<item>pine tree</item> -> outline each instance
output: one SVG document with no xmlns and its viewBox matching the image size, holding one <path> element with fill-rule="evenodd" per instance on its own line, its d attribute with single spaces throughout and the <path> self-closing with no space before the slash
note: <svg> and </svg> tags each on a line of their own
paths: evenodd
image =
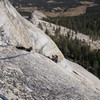
<svg viewBox="0 0 100 100">
<path fill-rule="evenodd" d="M 97 60 L 93 62 L 93 69 L 96 76 L 99 68 L 99 64 Z"/>
<path fill-rule="evenodd" d="M 47 35 L 51 35 L 49 30 L 46 28 L 45 32 Z"/>
<path fill-rule="evenodd" d="M 41 23 L 39 21 L 38 28 L 41 28 L 39 29 L 43 30 L 43 27 Z"/>
</svg>

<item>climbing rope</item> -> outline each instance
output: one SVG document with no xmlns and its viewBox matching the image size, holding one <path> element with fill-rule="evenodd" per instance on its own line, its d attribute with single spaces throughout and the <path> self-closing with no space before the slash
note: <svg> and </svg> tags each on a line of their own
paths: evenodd
<svg viewBox="0 0 100 100">
<path fill-rule="evenodd" d="M 0 98 L 3 100 L 8 100 L 6 97 L 1 94 L 0 93 Z"/>
</svg>

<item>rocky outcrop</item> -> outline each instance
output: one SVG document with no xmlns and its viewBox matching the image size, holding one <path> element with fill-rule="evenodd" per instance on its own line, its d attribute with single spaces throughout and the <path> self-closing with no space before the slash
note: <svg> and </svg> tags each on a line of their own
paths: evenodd
<svg viewBox="0 0 100 100">
<path fill-rule="evenodd" d="M 40 19 L 47 18 L 46 15 L 45 15 L 37 10 L 35 10 L 32 14 L 32 18 Z"/>
<path fill-rule="evenodd" d="M 5 95 L 8 99 L 9 100 L 58 100 L 99 100 L 100 98 L 100 80 L 80 66 L 64 58 L 62 54 L 53 41 L 41 30 L 20 16 L 17 12 L 10 4 L 7 0 L 0 0 L 0 18 L 3 20 L 0 20 L 0 51 L 0 94 L 1 94 Z M 52 60 L 47 57 L 47 56 L 51 57 L 54 54 L 58 55 L 58 63 L 53 62 Z"/>
<path fill-rule="evenodd" d="M 92 50 L 95 49 L 100 49 L 100 40 L 94 40 L 94 41 L 89 37 L 91 36 L 87 35 L 77 32 L 77 35 L 74 30 L 70 29 L 67 28 L 62 26 L 56 25 L 52 23 L 48 22 L 38 18 L 38 16 L 36 19 L 35 15 L 36 16 L 34 12 L 32 15 L 31 22 L 36 26 L 39 28 L 41 28 L 42 26 L 42 30 L 45 32 L 47 29 L 49 32 L 49 34 L 54 35 L 55 35 L 56 30 L 59 29 L 60 29 L 60 33 L 64 35 L 67 35 L 69 32 L 69 34 L 74 40 L 76 38 L 80 40 L 85 41 L 89 46 L 90 44 L 90 46 Z M 41 24 L 41 27 L 40 26 Z"/>
<path fill-rule="evenodd" d="M 50 56 L 50 57 L 54 54 L 58 55 L 59 56 L 59 60 L 60 62 L 63 58 L 63 55 L 62 54 L 58 49 L 54 42 L 47 36 L 44 33 L 44 32 L 39 29 L 26 20 L 18 14 L 18 13 L 10 4 L 7 0 L 1 0 L 0 3 L 0 19 L 1 17 L 0 23 L 1 31 L 0 38 L 0 42 L 1 46 L 9 45 L 13 45 L 18 47 L 31 48 L 37 52 L 38 52 L 46 56 Z"/>
</svg>

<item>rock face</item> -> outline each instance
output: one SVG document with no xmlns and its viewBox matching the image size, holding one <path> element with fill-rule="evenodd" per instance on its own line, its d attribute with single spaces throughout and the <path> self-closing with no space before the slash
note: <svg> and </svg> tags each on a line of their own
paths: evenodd
<svg viewBox="0 0 100 100">
<path fill-rule="evenodd" d="M 0 0 L 0 19 L 1 17 L 0 22 L 0 45 L 5 45 L 10 44 L 18 46 L 23 46 L 27 48 L 31 47 L 32 45 L 32 43 L 30 37 L 27 32 L 27 31 L 24 26 L 23 21 L 24 20 L 20 19 L 21 16 L 16 12 L 7 0 Z"/>
<path fill-rule="evenodd" d="M 50 55 L 57 54 L 59 56 L 59 60 L 62 60 L 63 59 L 63 55 L 62 54 L 58 49 L 54 42 L 47 36 L 44 33 L 44 32 L 39 29 L 20 16 L 16 10 L 12 7 L 8 1 L 9 0 L 1 0 L 0 3 L 0 19 L 1 17 L 0 24 L 1 31 L 0 38 L 1 38 L 0 42 L 1 46 L 9 44 L 9 45 L 13 45 L 15 46 L 29 48 L 31 47 L 36 51 L 47 56 L 52 56 Z M 49 51 L 51 52 L 48 52 Z"/>
<path fill-rule="evenodd" d="M 32 13 L 32 18 L 38 19 L 47 18 L 46 15 L 45 15 L 42 13 L 36 10 Z"/>
<path fill-rule="evenodd" d="M 0 51 L 0 94 L 2 94 L 6 96 L 9 100 L 99 100 L 100 98 L 100 80 L 80 66 L 64 58 L 62 54 L 53 41 L 47 36 L 46 36 L 44 32 L 20 16 L 17 12 L 10 4 L 7 0 L 0 0 L 0 18 L 3 20 L 0 20 Z M 58 55 L 58 63 L 56 63 L 49 59 L 47 56 L 51 57 L 54 53 Z M 27 50 L 31 47 L 32 47 L 31 50 Z"/>
<path fill-rule="evenodd" d="M 4 94 L 5 96 L 9 98 L 9 100 L 13 99 L 14 100 L 56 100 L 79 100 L 98 100 L 100 99 L 100 95 L 98 91 L 90 84 L 81 78 L 81 80 L 78 79 L 79 76 L 75 75 L 76 79 L 72 76 L 74 76 L 74 74 L 66 71 L 60 67 L 60 66 L 49 59 L 37 53 L 34 53 L 34 54 L 24 51 L 18 50 L 15 48 L 11 46 L 5 48 L 3 47 L 0 48 L 0 57 L 3 57 L 1 58 L 0 59 L 0 93 Z"/>
</svg>

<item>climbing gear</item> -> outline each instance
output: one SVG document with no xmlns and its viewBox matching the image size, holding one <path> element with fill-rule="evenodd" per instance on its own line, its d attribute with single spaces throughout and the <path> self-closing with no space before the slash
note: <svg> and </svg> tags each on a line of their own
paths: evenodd
<svg viewBox="0 0 100 100">
<path fill-rule="evenodd" d="M 6 97 L 1 94 L 0 93 L 0 98 L 3 100 L 8 100 Z"/>
</svg>

